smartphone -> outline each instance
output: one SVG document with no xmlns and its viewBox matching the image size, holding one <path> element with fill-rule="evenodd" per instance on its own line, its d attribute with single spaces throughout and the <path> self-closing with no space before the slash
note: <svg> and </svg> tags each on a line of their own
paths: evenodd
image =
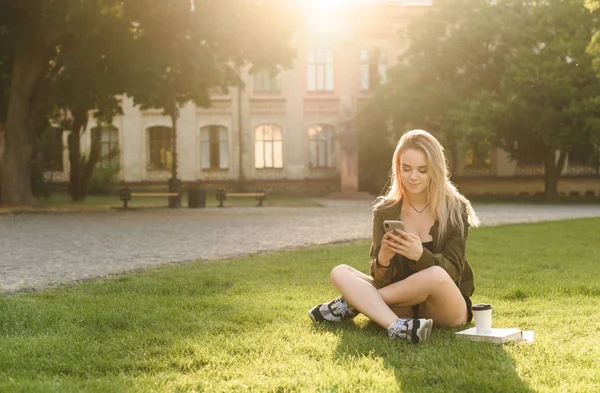
<svg viewBox="0 0 600 393">
<path fill-rule="evenodd" d="M 385 232 L 388 232 L 395 229 L 399 229 L 403 231 L 405 231 L 405 225 L 403 221 L 397 220 L 385 220 L 383 224 Z"/>
</svg>

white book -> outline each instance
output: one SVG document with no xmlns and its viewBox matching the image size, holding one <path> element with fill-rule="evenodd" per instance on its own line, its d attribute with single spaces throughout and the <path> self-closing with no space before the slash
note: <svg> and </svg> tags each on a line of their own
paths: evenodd
<svg viewBox="0 0 600 393">
<path fill-rule="evenodd" d="M 482 341 L 494 343 L 498 344 L 502 344 L 511 341 L 518 340 L 522 339 L 522 331 L 517 328 L 492 328 L 491 332 L 483 334 L 477 334 L 475 327 L 454 333 L 459 337 L 474 341 Z"/>
</svg>

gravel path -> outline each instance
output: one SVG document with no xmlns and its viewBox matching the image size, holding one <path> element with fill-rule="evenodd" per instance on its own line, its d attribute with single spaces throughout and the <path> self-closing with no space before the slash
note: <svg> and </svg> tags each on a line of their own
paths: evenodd
<svg viewBox="0 0 600 393">
<path fill-rule="evenodd" d="M 12 292 L 45 287 L 60 283 L 130 271 L 164 264 L 202 259 L 209 260 L 279 249 L 346 241 L 370 237 L 372 213 L 368 201 L 344 201 L 322 200 L 323 207 L 272 207 L 258 208 L 242 207 L 170 210 L 166 209 L 122 212 L 55 214 L 0 215 L 0 292 Z M 484 226 L 584 217 L 600 217 L 600 205 L 553 206 L 509 205 L 475 205 Z"/>
</svg>

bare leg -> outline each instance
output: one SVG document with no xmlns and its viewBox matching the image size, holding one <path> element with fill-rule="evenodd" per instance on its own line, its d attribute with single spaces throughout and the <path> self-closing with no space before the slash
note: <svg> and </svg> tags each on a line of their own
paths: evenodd
<svg viewBox="0 0 600 393">
<path fill-rule="evenodd" d="M 389 305 L 393 306 L 395 310 L 407 313 L 406 308 L 420 303 L 420 315 L 414 317 L 432 318 L 437 326 L 454 326 L 466 323 L 467 319 L 467 312 L 465 302 L 459 290 L 445 270 L 436 265 L 418 272 L 403 280 L 389 285 L 378 290 L 374 286 L 371 277 L 347 265 L 339 265 L 332 270 L 331 275 L 332 282 L 349 304 L 384 328 L 397 321 L 398 315 L 391 309 Z"/>
<path fill-rule="evenodd" d="M 419 318 L 432 318 L 437 326 L 456 326 L 467 322 L 467 310 L 464 298 L 458 288 L 444 269 L 438 266 L 432 267 L 422 270 L 399 282 L 394 283 L 379 290 L 384 302 L 401 306 L 409 306 L 420 304 L 419 313 Z"/>
<path fill-rule="evenodd" d="M 371 277 L 347 265 L 339 265 L 333 269 L 330 276 L 333 284 L 349 304 L 378 324 L 385 328 L 398 320 L 398 316 L 390 308 L 374 285 Z"/>
</svg>

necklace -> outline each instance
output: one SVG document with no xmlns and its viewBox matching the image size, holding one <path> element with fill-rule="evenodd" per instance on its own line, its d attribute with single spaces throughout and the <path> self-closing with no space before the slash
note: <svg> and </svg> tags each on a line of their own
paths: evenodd
<svg viewBox="0 0 600 393">
<path fill-rule="evenodd" d="M 409 205 L 419 214 L 421 214 L 428 206 L 428 201 L 426 204 L 420 211 L 411 204 L 409 200 Z"/>
</svg>

